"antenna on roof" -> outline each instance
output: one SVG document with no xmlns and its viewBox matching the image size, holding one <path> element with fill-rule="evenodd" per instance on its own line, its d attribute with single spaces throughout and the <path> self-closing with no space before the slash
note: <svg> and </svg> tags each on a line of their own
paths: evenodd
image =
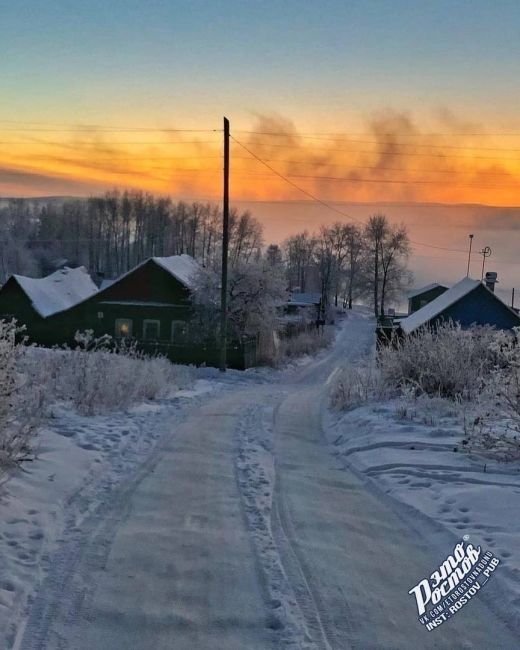
<svg viewBox="0 0 520 650">
<path fill-rule="evenodd" d="M 484 276 L 485 262 L 486 258 L 490 256 L 492 252 L 490 247 L 486 245 L 486 247 L 479 251 L 479 252 L 483 257 L 482 264 L 481 281 L 483 280 Z"/>
</svg>

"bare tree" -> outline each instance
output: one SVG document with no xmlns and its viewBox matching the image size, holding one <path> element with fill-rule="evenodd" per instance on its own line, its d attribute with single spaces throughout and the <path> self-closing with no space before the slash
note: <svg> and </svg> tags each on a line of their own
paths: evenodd
<svg viewBox="0 0 520 650">
<path fill-rule="evenodd" d="M 400 291 L 410 283 L 411 275 L 406 266 L 410 250 L 410 243 L 407 231 L 404 226 L 396 226 L 390 225 L 385 215 L 377 214 L 370 217 L 365 229 L 365 236 L 372 260 L 372 286 L 375 317 L 384 316 L 386 299 L 390 293 L 394 294 Z"/>
<path fill-rule="evenodd" d="M 348 308 L 352 309 L 353 300 L 355 288 L 360 286 L 362 282 L 361 274 L 363 266 L 363 260 L 366 250 L 365 242 L 362 231 L 356 226 L 351 224 L 345 225 L 348 260 L 348 265 L 346 282 L 345 287 L 345 297 L 348 304 Z"/>
<path fill-rule="evenodd" d="M 288 268 L 287 272 L 290 288 L 297 288 L 304 293 L 307 289 L 307 282 L 310 269 L 313 263 L 314 252 L 316 245 L 316 238 L 305 231 L 296 235 L 290 237 L 284 242 L 283 246 L 287 260 Z"/>
<path fill-rule="evenodd" d="M 388 231 L 387 235 L 381 243 L 381 289 L 380 312 L 381 317 L 385 315 L 385 299 L 392 292 L 400 291 L 410 283 L 411 276 L 406 267 L 406 263 L 410 253 L 410 243 L 407 231 L 405 226 L 391 226 Z"/>
<path fill-rule="evenodd" d="M 389 225 L 386 216 L 381 214 L 374 214 L 369 219 L 365 229 L 365 236 L 372 259 L 372 265 L 373 276 L 372 285 L 373 293 L 374 313 L 377 319 L 379 313 L 380 281 L 380 268 L 382 245 L 383 242 L 388 235 L 389 229 Z"/>
</svg>

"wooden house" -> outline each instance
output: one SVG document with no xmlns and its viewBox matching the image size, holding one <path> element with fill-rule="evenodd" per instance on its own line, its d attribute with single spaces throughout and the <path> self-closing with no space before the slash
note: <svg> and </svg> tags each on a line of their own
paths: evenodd
<svg viewBox="0 0 520 650">
<path fill-rule="evenodd" d="M 187 324 L 192 314 L 191 292 L 194 287 L 194 280 L 199 268 L 198 263 L 189 255 L 166 257 L 153 257 L 146 260 L 111 283 L 106 283 L 104 287 L 88 298 L 74 305 L 66 314 L 60 314 L 60 321 L 67 320 L 76 328 L 93 330 L 95 337 L 107 334 L 117 339 L 126 338 L 144 342 L 162 342 L 184 344 L 188 338 Z"/>
<path fill-rule="evenodd" d="M 407 296 L 408 300 L 408 314 L 411 314 L 420 309 L 449 289 L 443 285 L 436 283 L 432 283 L 423 287 L 415 289 L 409 292 Z"/>
<path fill-rule="evenodd" d="M 475 325 L 480 326 L 489 325 L 498 329 L 507 330 L 520 325 L 520 316 L 497 296 L 492 289 L 480 281 L 466 277 L 452 287 L 424 306 L 398 322 L 397 327 L 405 335 L 409 335 L 421 327 L 426 326 L 435 326 L 441 322 L 452 321 L 460 324 L 464 329 Z"/>
<path fill-rule="evenodd" d="M 138 347 L 146 352 L 163 354 L 173 361 L 184 363 L 218 365 L 219 353 L 216 336 L 209 340 L 202 340 L 193 329 L 192 322 L 194 311 L 191 295 L 199 265 L 189 254 L 166 257 L 153 257 L 146 260 L 125 274 L 98 290 L 84 269 L 69 270 L 71 283 L 80 277 L 80 273 L 88 278 L 88 290 L 78 292 L 64 308 L 48 310 L 40 315 L 30 310 L 19 308 L 15 314 L 12 293 L 0 291 L 0 316 L 14 314 L 20 322 L 25 324 L 31 341 L 45 345 L 73 345 L 76 331 L 92 330 L 95 337 L 108 335 L 116 339 L 128 339 L 137 343 Z M 230 341 L 228 351 L 229 366 L 243 368 L 254 365 L 256 348 L 254 342 L 239 343 Z M 37 283 L 47 286 L 53 276 L 37 280 L 26 278 L 31 283 Z"/>
<path fill-rule="evenodd" d="M 62 318 L 58 315 L 66 313 L 71 307 L 97 293 L 97 287 L 84 267 L 72 269 L 65 267 L 43 278 L 31 278 L 13 274 L 0 289 L 0 317 L 7 320 L 15 318 L 19 325 L 25 325 L 25 333 L 31 342 L 35 342 L 45 345 L 59 344 L 70 338 L 71 332 L 65 328 L 66 317 Z"/>
</svg>

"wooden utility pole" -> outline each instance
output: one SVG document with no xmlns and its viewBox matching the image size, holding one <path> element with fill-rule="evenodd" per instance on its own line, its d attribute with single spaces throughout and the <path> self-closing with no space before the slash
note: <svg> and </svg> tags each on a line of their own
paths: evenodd
<svg viewBox="0 0 520 650">
<path fill-rule="evenodd" d="M 229 231 L 229 157 L 230 127 L 228 118 L 224 117 L 224 157 L 223 180 L 223 224 L 222 247 L 221 297 L 220 343 L 220 371 L 225 373 L 227 362 L 227 307 L 228 263 Z"/>
<path fill-rule="evenodd" d="M 471 256 L 472 248 L 472 243 L 474 235 L 470 233 L 469 238 L 469 248 L 468 259 L 467 272 L 467 276 L 465 277 L 469 277 L 470 271 Z"/>
</svg>

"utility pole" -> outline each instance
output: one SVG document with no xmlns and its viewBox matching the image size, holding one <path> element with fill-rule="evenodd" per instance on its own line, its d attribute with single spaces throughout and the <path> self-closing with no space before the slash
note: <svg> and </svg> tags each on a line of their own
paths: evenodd
<svg viewBox="0 0 520 650">
<path fill-rule="evenodd" d="M 468 259 L 467 272 L 467 276 L 465 277 L 469 277 L 470 271 L 471 254 L 472 248 L 472 243 L 474 235 L 470 233 L 469 238 L 469 248 Z"/>
<path fill-rule="evenodd" d="M 229 121 L 225 116 L 223 120 L 224 130 L 224 156 L 223 179 L 223 223 L 222 246 L 221 296 L 220 342 L 220 371 L 225 373 L 227 361 L 227 300 L 228 270 L 229 225 L 229 168 L 230 164 L 229 157 L 230 131 Z"/>
<path fill-rule="evenodd" d="M 515 293 L 515 289 L 513 286 L 512 290 L 511 303 L 511 308 L 514 309 Z"/>
</svg>

